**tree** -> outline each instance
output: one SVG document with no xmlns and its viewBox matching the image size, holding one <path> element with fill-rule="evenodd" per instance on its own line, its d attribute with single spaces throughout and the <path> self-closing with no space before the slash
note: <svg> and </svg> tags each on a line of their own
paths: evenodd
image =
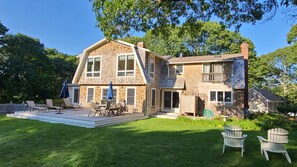
<svg viewBox="0 0 297 167">
<path fill-rule="evenodd" d="M 21 101 L 27 99 L 38 100 L 42 97 L 47 97 L 50 93 L 48 89 L 50 70 L 49 60 L 46 56 L 43 44 L 40 43 L 38 39 L 35 39 L 22 34 L 10 35 L 3 35 L 3 40 L 4 45 L 0 48 L 2 53 L 4 53 L 0 55 L 0 73 L 1 71 L 0 80 L 1 80 L 0 87 L 0 102 Z"/>
<path fill-rule="evenodd" d="M 242 23 L 251 23 L 253 24 L 267 16 L 268 19 L 273 16 L 280 5 L 285 8 L 294 7 L 297 5 L 297 0 L 281 0 L 279 4 L 277 0 L 270 0 L 262 1 L 258 0 L 252 1 L 248 0 L 234 1 L 227 1 L 209 0 L 205 1 L 199 0 L 187 0 L 183 1 L 179 0 L 175 1 L 163 0 L 124 0 L 126 1 L 118 0 L 109 1 L 103 0 L 90 0 L 93 4 L 93 10 L 97 16 L 98 26 L 103 31 L 105 36 L 110 39 L 111 38 L 126 37 L 135 31 L 141 32 L 146 32 L 149 30 L 154 29 L 158 33 L 166 33 L 170 28 L 178 25 L 189 26 L 193 26 L 198 21 L 208 21 L 212 18 L 216 18 L 223 24 L 229 27 L 234 25 L 236 29 L 239 29 Z"/>
<path fill-rule="evenodd" d="M 287 35 L 287 43 L 289 44 L 297 42 L 297 24 L 293 26 L 292 27 L 288 34 Z"/>
<path fill-rule="evenodd" d="M 51 92 L 51 98 L 57 98 L 59 94 L 63 83 L 65 79 L 68 79 L 68 81 L 71 81 L 76 69 L 78 63 L 78 59 L 74 56 L 72 56 L 62 53 L 55 49 L 51 48 L 47 48 L 46 50 L 46 54 L 50 61 L 52 72 L 52 74 L 51 78 L 53 78 L 49 87 Z"/>
<path fill-rule="evenodd" d="M 144 37 L 144 41 L 147 47 L 160 55 L 164 55 L 179 56 L 180 53 L 183 53 L 183 56 L 190 56 L 209 55 L 229 53 L 240 53 L 240 45 L 244 42 L 248 42 L 250 46 L 250 58 L 254 59 L 256 54 L 254 50 L 254 46 L 252 42 L 248 39 L 243 37 L 238 33 L 229 31 L 225 27 L 218 23 L 212 22 L 197 22 L 195 27 L 179 26 L 171 27 L 167 34 L 154 34 L 152 31 L 154 30 L 149 31 Z"/>
<path fill-rule="evenodd" d="M 265 87 L 273 91 L 279 95 L 284 97 L 287 103 L 297 104 L 297 63 L 296 65 L 297 59 L 297 50 L 296 35 L 297 37 L 296 28 L 296 24 L 290 31 L 287 36 L 287 43 L 293 43 L 293 45 L 282 48 L 275 51 L 266 55 L 259 57 L 255 63 L 257 64 L 257 72 L 255 76 L 260 77 L 259 82 L 253 85 L 260 87 Z"/>
</svg>

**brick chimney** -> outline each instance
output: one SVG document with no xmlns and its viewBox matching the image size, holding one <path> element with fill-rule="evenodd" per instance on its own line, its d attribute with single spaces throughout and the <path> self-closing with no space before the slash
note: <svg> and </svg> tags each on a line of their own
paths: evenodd
<svg viewBox="0 0 297 167">
<path fill-rule="evenodd" d="M 249 108 L 248 105 L 248 65 L 249 49 L 249 44 L 245 42 L 240 45 L 242 56 L 243 54 L 244 60 L 244 68 L 245 82 L 244 97 L 244 109 L 248 109 Z"/>
<path fill-rule="evenodd" d="M 137 45 L 139 47 L 145 48 L 145 46 L 144 42 L 138 42 Z"/>
</svg>

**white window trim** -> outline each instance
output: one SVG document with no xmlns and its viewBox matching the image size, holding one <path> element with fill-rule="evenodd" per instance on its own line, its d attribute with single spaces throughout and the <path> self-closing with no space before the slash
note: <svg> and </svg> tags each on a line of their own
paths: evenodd
<svg viewBox="0 0 297 167">
<path fill-rule="evenodd" d="M 135 90 L 134 92 L 136 93 L 134 94 L 134 105 L 133 104 L 134 108 L 136 108 L 136 104 L 137 104 L 137 98 L 136 97 L 137 97 L 137 93 L 136 90 L 137 90 L 136 87 L 126 87 L 126 96 L 125 96 L 126 103 L 127 103 L 128 91 L 127 91 L 128 89 L 134 89 Z M 128 104 L 127 104 L 128 105 Z"/>
<path fill-rule="evenodd" d="M 86 101 L 87 105 L 89 102 L 88 103 L 88 98 L 89 88 L 93 88 L 94 89 L 93 96 L 93 102 L 95 102 L 95 97 L 96 87 L 94 86 L 87 86 L 87 88 Z"/>
<path fill-rule="evenodd" d="M 175 75 L 183 75 L 184 73 L 184 64 L 179 64 L 174 66 L 175 70 Z M 182 71 L 183 69 L 182 73 L 178 74 L 176 73 L 177 67 L 178 66 L 182 66 Z"/>
<path fill-rule="evenodd" d="M 149 68 L 149 75 L 151 79 L 152 78 L 153 79 L 155 76 L 156 67 L 155 62 L 155 58 L 151 56 L 150 55 Z M 154 65 L 154 71 L 152 73 L 151 71 L 151 65 L 152 61 Z M 151 73 L 153 74 L 153 77 L 152 77 L 151 77 Z"/>
<path fill-rule="evenodd" d="M 85 70 L 85 77 L 88 78 L 101 78 L 102 72 L 102 56 L 100 55 L 96 55 L 98 56 L 89 56 L 86 61 L 87 61 L 86 63 Z M 99 70 L 100 74 L 99 76 L 90 76 L 92 77 L 87 76 L 88 71 L 87 73 L 88 59 L 90 58 L 94 58 L 93 59 L 97 58 L 100 57 L 100 72 Z M 92 75 L 94 72 L 94 65 L 93 63 Z M 96 72 L 98 72 L 97 70 Z M 94 64 L 94 61 L 93 62 Z"/>
<path fill-rule="evenodd" d="M 156 100 L 157 102 L 156 97 L 156 93 L 157 95 L 156 90 L 156 88 L 152 88 L 151 91 L 151 101 L 152 102 L 153 96 L 152 98 L 152 93 L 154 89 L 155 91 L 155 105 L 153 106 L 152 103 L 151 103 L 151 106 L 154 107 L 156 106 Z"/>
<path fill-rule="evenodd" d="M 109 86 L 102 86 L 101 89 L 101 94 L 100 103 L 102 99 L 103 101 L 102 97 L 103 99 L 103 89 L 109 89 Z M 114 87 L 112 88 L 117 90 L 117 94 L 116 103 L 118 103 L 118 100 L 119 96 L 118 98 L 119 94 L 119 90 L 117 86 L 112 86 Z"/>
<path fill-rule="evenodd" d="M 234 100 L 233 102 L 234 99 L 233 98 L 233 92 L 234 94 L 233 90 L 210 90 L 209 93 L 209 98 L 208 99 L 209 103 L 225 104 L 233 104 Z M 217 96 L 218 92 L 223 92 L 223 100 L 225 100 L 225 92 L 231 92 L 231 102 L 224 102 L 226 101 L 221 102 L 217 101 Z M 214 97 L 216 97 L 216 101 L 211 101 L 210 98 L 210 93 L 212 92 L 216 92 L 216 96 Z"/>
<path fill-rule="evenodd" d="M 122 54 L 117 54 L 116 63 L 116 77 L 119 78 L 123 78 L 127 77 L 132 78 L 130 77 L 135 77 L 136 69 L 136 55 L 133 53 L 120 53 Z M 119 73 L 118 68 L 118 60 L 119 56 L 126 56 L 126 59 L 128 55 L 133 55 L 134 57 L 134 65 L 133 76 L 118 76 L 118 71 Z M 127 61 L 125 61 L 125 67 L 126 69 L 126 65 Z M 122 71 L 125 72 L 127 72 L 127 70 Z M 132 70 L 129 70 L 129 72 L 132 72 Z"/>
</svg>

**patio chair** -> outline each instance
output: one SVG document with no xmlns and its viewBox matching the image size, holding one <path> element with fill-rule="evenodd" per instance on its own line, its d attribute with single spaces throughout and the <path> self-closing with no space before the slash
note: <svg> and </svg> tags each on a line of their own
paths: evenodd
<svg viewBox="0 0 297 167">
<path fill-rule="evenodd" d="M 269 161 L 268 153 L 267 152 L 281 153 L 286 156 L 287 159 L 290 164 L 291 162 L 291 160 L 289 155 L 285 148 L 285 144 L 289 142 L 288 138 L 288 134 L 289 134 L 287 130 L 280 128 L 276 128 L 268 130 L 268 134 L 267 135 L 268 139 L 265 139 L 261 136 L 257 136 L 258 140 L 259 138 L 261 149 L 261 153 L 263 156 L 263 151 L 267 161 Z"/>
<path fill-rule="evenodd" d="M 124 112 L 128 112 L 128 108 L 125 100 L 120 100 L 119 103 L 120 109 L 119 114 L 123 114 Z"/>
<path fill-rule="evenodd" d="M 60 113 L 62 109 L 62 107 L 56 106 L 53 105 L 53 103 L 52 99 L 46 99 L 47 109 L 52 109 L 60 111 L 58 112 Z"/>
<path fill-rule="evenodd" d="M 34 110 L 38 110 L 38 112 L 42 111 L 46 111 L 48 109 L 45 107 L 37 107 L 34 102 L 34 101 L 29 100 L 25 102 L 27 103 L 27 104 L 30 109 L 30 112 Z"/>
<path fill-rule="evenodd" d="M 225 146 L 233 147 L 237 148 L 241 148 L 241 157 L 243 157 L 244 147 L 244 143 L 247 136 L 248 135 L 242 134 L 242 128 L 237 126 L 232 125 L 230 126 L 224 126 L 225 132 L 221 132 L 222 135 L 224 139 L 223 152 L 223 154 L 225 150 Z"/>
<path fill-rule="evenodd" d="M 63 101 L 64 99 L 65 107 L 69 109 L 70 108 L 75 109 L 80 107 L 78 106 L 76 106 L 72 104 L 69 98 L 64 98 Z"/>
</svg>

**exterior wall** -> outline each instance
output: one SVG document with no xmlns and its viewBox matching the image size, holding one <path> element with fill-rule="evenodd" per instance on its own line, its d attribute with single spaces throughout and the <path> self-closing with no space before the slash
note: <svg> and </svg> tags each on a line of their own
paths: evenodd
<svg viewBox="0 0 297 167">
<path fill-rule="evenodd" d="M 135 72 L 134 76 L 130 77 L 117 77 L 117 57 L 119 54 L 132 53 L 133 53 L 132 47 L 121 44 L 114 42 L 110 42 L 106 44 L 93 51 L 89 54 L 89 57 L 96 56 L 101 56 L 101 76 L 96 78 L 88 77 L 86 77 L 86 69 L 87 65 L 86 64 L 78 83 L 81 84 L 106 84 L 112 81 L 114 85 L 115 84 L 145 84 L 144 80 L 139 67 L 136 60 L 136 55 L 134 56 L 135 62 Z"/>
<path fill-rule="evenodd" d="M 126 93 L 127 87 L 132 88 L 134 87 L 136 92 L 135 97 L 136 102 L 135 106 L 128 106 L 128 111 L 131 112 L 133 112 L 135 108 L 136 110 L 134 111 L 141 112 L 145 112 L 145 106 L 144 108 L 146 96 L 146 86 L 128 85 L 123 86 L 121 85 L 113 85 L 113 89 L 117 89 L 117 102 L 119 102 L 119 100 L 124 99 L 127 101 Z M 87 108 L 90 106 L 88 105 L 90 104 L 86 103 L 87 94 L 87 90 L 88 86 L 91 87 L 95 87 L 95 96 L 94 98 L 95 102 L 96 102 L 100 103 L 102 98 L 102 89 L 104 88 L 108 88 L 108 85 L 99 85 L 95 86 L 85 85 L 81 85 L 80 90 L 80 105 Z"/>
<path fill-rule="evenodd" d="M 234 115 L 241 117 L 241 114 L 237 113 L 243 110 L 243 106 L 244 100 L 243 101 L 244 90 L 234 90 L 231 85 L 233 69 L 232 68 L 232 62 L 222 64 L 224 68 L 224 74 L 225 72 L 227 77 L 225 82 L 219 82 L 215 83 L 209 82 L 202 82 L 203 65 L 202 63 L 192 64 L 184 64 L 183 71 L 183 75 L 176 76 L 175 73 L 174 65 L 170 65 L 170 80 L 176 77 L 180 77 L 184 78 L 185 82 L 185 87 L 181 94 L 186 95 L 194 95 L 198 96 L 198 115 L 202 115 L 204 108 L 211 109 L 215 115 L 223 114 Z M 224 103 L 210 102 L 210 91 L 231 91 L 233 96 L 233 103 Z M 240 108 L 239 110 L 238 105 Z"/>
</svg>

